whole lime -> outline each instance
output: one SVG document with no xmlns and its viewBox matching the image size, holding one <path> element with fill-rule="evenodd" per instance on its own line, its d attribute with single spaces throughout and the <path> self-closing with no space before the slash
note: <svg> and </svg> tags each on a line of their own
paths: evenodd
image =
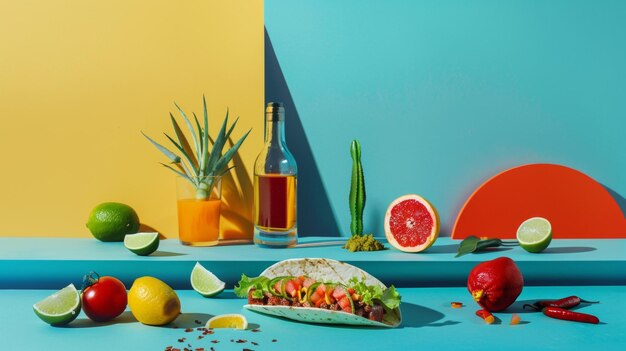
<svg viewBox="0 0 626 351">
<path fill-rule="evenodd" d="M 123 241 L 126 234 L 132 234 L 138 232 L 140 224 L 137 213 L 129 206 L 121 203 L 108 202 L 100 204 L 93 209 L 90 214 L 86 225 L 94 237 L 99 240 L 104 242 Z"/>
</svg>

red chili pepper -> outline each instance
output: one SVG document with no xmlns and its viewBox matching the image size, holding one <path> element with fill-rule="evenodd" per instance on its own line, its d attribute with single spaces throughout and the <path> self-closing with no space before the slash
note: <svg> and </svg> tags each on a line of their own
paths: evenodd
<svg viewBox="0 0 626 351">
<path fill-rule="evenodd" d="M 491 324 L 495 321 L 495 317 L 488 311 L 483 309 L 476 311 L 476 315 L 482 318 L 487 324 Z"/>
<path fill-rule="evenodd" d="M 543 309 L 543 313 L 547 316 L 553 318 L 564 320 L 595 324 L 599 324 L 599 319 L 595 316 L 588 314 L 581 313 L 568 310 L 563 308 L 557 307 L 547 307 Z"/>
<path fill-rule="evenodd" d="M 522 308 L 530 307 L 538 311 L 546 307 L 555 307 L 568 309 L 574 307 L 578 305 L 582 302 L 587 303 L 599 303 L 596 301 L 590 301 L 584 300 L 579 297 L 575 296 L 570 296 L 557 300 L 544 300 L 538 301 L 532 304 L 525 304 Z"/>
</svg>

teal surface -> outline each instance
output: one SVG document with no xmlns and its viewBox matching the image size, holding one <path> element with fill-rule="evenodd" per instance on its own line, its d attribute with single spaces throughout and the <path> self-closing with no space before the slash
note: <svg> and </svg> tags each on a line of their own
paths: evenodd
<svg viewBox="0 0 626 351">
<path fill-rule="evenodd" d="M 335 228 L 336 234 L 349 235 L 348 197 L 351 165 L 349 146 L 352 139 L 360 139 L 367 192 L 364 231 L 382 235 L 384 212 L 393 199 L 408 193 L 418 193 L 431 201 L 441 213 L 444 235 L 448 235 L 461 206 L 476 187 L 496 173 L 518 165 L 530 163 L 557 163 L 580 170 L 609 188 L 622 207 L 626 209 L 626 140 L 623 136 L 626 124 L 626 1 L 459 0 L 313 1 L 265 0 L 266 49 L 266 66 L 266 100 L 287 99 L 287 144 L 310 146 L 311 161 L 304 150 L 295 155 L 306 161 L 299 186 L 308 189 L 299 206 L 308 210 L 299 212 L 303 235 L 328 235 L 315 228 Z M 336 223 L 319 216 L 329 206 Z M 289 133 L 289 123 L 302 127 L 303 133 Z"/>
<path fill-rule="evenodd" d="M 504 312 L 494 314 L 500 320 L 499 324 L 487 325 L 473 313 L 478 309 L 465 288 L 430 288 L 400 289 L 402 300 L 403 324 L 397 329 L 378 329 L 302 324 L 250 312 L 243 308 L 245 300 L 235 299 L 231 292 L 226 291 L 216 299 L 205 299 L 193 291 L 179 290 L 183 314 L 169 327 L 152 327 L 139 324 L 129 311 L 108 324 L 94 324 L 82 314 L 66 328 L 51 327 L 39 320 L 32 311 L 31 305 L 53 292 L 45 290 L 0 290 L 0 309 L 4 317 L 0 320 L 3 348 L 9 350 L 163 350 L 168 346 L 194 349 L 202 347 L 208 351 L 213 347 L 217 351 L 250 349 L 256 351 L 307 348 L 318 350 L 346 349 L 351 350 L 455 350 L 622 350 L 626 342 L 626 308 L 623 303 L 626 286 L 564 287 L 526 287 L 515 304 Z M 539 313 L 529 313 L 520 309 L 523 303 L 540 299 L 564 297 L 570 295 L 578 295 L 587 299 L 600 300 L 600 304 L 584 306 L 577 311 L 597 315 L 602 322 L 598 325 L 584 324 L 551 319 Z M 198 340 L 199 331 L 185 332 L 184 328 L 200 326 L 194 321 L 206 322 L 213 314 L 243 313 L 253 328 L 258 328 L 261 332 L 225 330 L 216 330 L 214 334 Z M 509 325 L 512 313 L 519 313 L 522 323 L 514 326 Z M 456 310 L 449 307 L 452 301 L 464 302 L 465 307 Z M 247 340 L 241 344 L 231 340 Z M 181 338 L 186 338 L 185 342 L 177 342 Z M 220 340 L 216 345 L 211 340 Z"/>
<path fill-rule="evenodd" d="M 468 273 L 477 263 L 503 256 L 509 257 L 516 261 L 523 274 L 527 285 L 626 285 L 626 239 L 582 240 L 555 239 L 543 253 L 531 254 L 518 247 L 497 249 L 477 254 L 470 254 L 454 259 L 459 242 L 446 237 L 439 238 L 433 247 L 422 253 L 411 254 L 392 249 L 376 252 L 351 253 L 341 248 L 342 241 L 311 237 L 301 239 L 298 247 L 290 249 L 267 249 L 249 245 L 198 248 L 181 245 L 177 240 L 162 240 L 158 252 L 150 256 L 138 256 L 125 249 L 122 243 L 105 243 L 90 239 L 52 238 L 0 238 L 0 288 L 60 289 L 70 283 L 80 286 L 82 276 L 92 270 L 102 275 L 112 275 L 122 280 L 128 287 L 139 276 L 148 275 L 158 277 L 174 287 L 186 289 L 190 288 L 189 276 L 196 262 L 200 262 L 231 287 L 238 281 L 242 273 L 253 277 L 275 262 L 289 258 L 322 257 L 335 259 L 353 264 L 367 271 L 387 284 L 405 287 L 428 286 L 465 286 Z"/>
</svg>

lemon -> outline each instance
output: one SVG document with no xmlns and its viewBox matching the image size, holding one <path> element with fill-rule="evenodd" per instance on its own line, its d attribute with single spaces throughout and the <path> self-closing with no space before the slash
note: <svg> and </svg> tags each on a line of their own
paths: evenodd
<svg viewBox="0 0 626 351">
<path fill-rule="evenodd" d="M 205 297 L 211 297 L 216 295 L 222 292 L 225 287 L 225 283 L 212 273 L 197 262 L 192 271 L 190 279 L 192 287 L 194 290 Z"/>
<path fill-rule="evenodd" d="M 549 245 L 552 239 L 552 229 L 551 224 L 547 219 L 539 217 L 533 217 L 523 222 L 519 227 L 517 231 L 517 239 L 521 247 L 527 251 L 533 253 L 538 253 L 546 249 Z"/>
<path fill-rule="evenodd" d="M 128 293 L 128 305 L 135 318 L 141 323 L 149 325 L 164 325 L 169 323 L 176 319 L 180 312 L 181 307 L 179 298 L 174 290 L 164 282 L 154 277 L 144 276 L 135 280 Z"/>
<path fill-rule="evenodd" d="M 124 240 L 124 245 L 127 249 L 136 254 L 142 256 L 146 256 L 151 254 L 158 249 L 159 245 L 159 234 L 156 232 L 152 232 L 150 233 L 143 233 L 131 234 L 125 235 Z"/>
<path fill-rule="evenodd" d="M 94 208 L 90 214 L 86 226 L 97 240 L 108 242 L 113 241 L 123 241 L 125 235 L 135 233 L 139 230 L 140 223 L 137 213 L 129 206 L 124 204 L 112 202 L 109 202 L 100 204 Z"/>
<path fill-rule="evenodd" d="M 80 296 L 74 285 L 71 284 L 66 287 L 54 293 L 43 300 L 33 305 L 33 309 L 36 315 L 45 322 L 55 326 L 68 324 L 77 317 L 81 310 Z"/>
<path fill-rule="evenodd" d="M 245 330 L 248 326 L 247 320 L 244 315 L 238 314 L 226 314 L 222 315 L 215 316 L 208 320 L 206 327 L 211 329 L 218 328 L 227 328 Z"/>
</svg>

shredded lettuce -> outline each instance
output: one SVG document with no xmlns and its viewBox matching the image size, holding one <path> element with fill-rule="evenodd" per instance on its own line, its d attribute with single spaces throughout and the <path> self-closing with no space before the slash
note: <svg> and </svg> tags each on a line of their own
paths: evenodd
<svg viewBox="0 0 626 351">
<path fill-rule="evenodd" d="M 241 298 L 247 297 L 250 289 L 254 288 L 255 290 L 252 294 L 252 298 L 262 298 L 264 293 L 268 289 L 267 285 L 269 281 L 269 278 L 261 276 L 252 278 L 248 277 L 243 273 L 242 276 L 237 286 L 234 287 L 234 291 L 235 295 Z"/>
<path fill-rule="evenodd" d="M 360 280 L 354 277 L 349 280 L 349 286 L 355 289 L 355 292 L 361 296 L 363 302 L 369 305 L 373 305 L 375 300 L 380 302 L 385 307 L 390 310 L 397 308 L 400 304 L 402 298 L 396 290 L 394 286 L 384 289 L 379 286 L 372 285 L 368 286 L 365 281 L 365 276 Z"/>
</svg>

